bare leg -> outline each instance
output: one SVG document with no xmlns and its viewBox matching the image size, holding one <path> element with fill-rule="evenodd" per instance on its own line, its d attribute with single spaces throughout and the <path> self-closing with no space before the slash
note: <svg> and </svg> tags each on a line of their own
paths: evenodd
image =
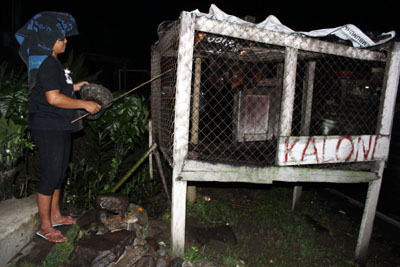
<svg viewBox="0 0 400 267">
<path fill-rule="evenodd" d="M 51 219 L 53 224 L 58 223 L 62 220 L 61 215 L 60 207 L 59 204 L 60 190 L 58 189 L 56 189 L 53 194 L 52 198 L 51 207 Z"/>
<path fill-rule="evenodd" d="M 52 200 L 52 196 L 48 196 L 37 193 L 37 197 L 39 213 L 41 220 L 41 229 L 40 229 L 42 233 L 46 233 L 51 231 L 55 229 L 53 229 L 50 217 L 50 208 Z"/>
<path fill-rule="evenodd" d="M 60 197 L 60 189 L 56 189 L 53 194 L 52 198 L 51 207 L 51 220 L 52 224 L 56 224 L 64 222 L 65 220 L 72 221 L 76 223 L 76 221 L 66 217 L 67 216 L 62 216 L 60 209 L 59 201 Z"/>
<path fill-rule="evenodd" d="M 52 226 L 51 218 L 50 213 L 51 206 L 53 196 L 48 196 L 38 193 L 37 192 L 37 197 L 39 214 L 41 221 L 41 227 L 39 232 L 43 235 L 45 235 L 49 233 L 57 231 Z M 66 240 L 65 236 L 60 235 L 56 237 L 58 241 Z"/>
</svg>

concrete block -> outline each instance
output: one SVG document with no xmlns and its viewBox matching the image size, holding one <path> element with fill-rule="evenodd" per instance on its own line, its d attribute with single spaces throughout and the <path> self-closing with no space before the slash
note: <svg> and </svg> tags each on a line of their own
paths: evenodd
<svg viewBox="0 0 400 267">
<path fill-rule="evenodd" d="M 35 194 L 23 199 L 11 199 L 0 202 L 0 266 L 4 266 L 20 251 L 30 242 L 40 225 L 40 219 L 38 213 L 36 193 Z"/>
</svg>

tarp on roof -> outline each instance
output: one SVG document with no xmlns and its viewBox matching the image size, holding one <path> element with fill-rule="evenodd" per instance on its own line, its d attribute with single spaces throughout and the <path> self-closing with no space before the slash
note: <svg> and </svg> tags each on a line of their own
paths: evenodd
<svg viewBox="0 0 400 267">
<path fill-rule="evenodd" d="M 340 26 L 334 28 L 320 29 L 307 32 L 298 31 L 294 31 L 281 23 L 277 17 L 270 15 L 263 21 L 257 24 L 254 24 L 231 15 L 227 14 L 218 8 L 215 4 L 211 4 L 208 14 L 202 13 L 198 10 L 191 11 L 194 13 L 201 16 L 206 16 L 214 19 L 226 21 L 239 24 L 249 25 L 268 30 L 292 34 L 298 34 L 310 37 L 325 37 L 330 35 L 334 35 L 341 39 L 350 41 L 354 47 L 365 48 L 382 44 L 387 42 L 395 37 L 396 35 L 395 31 L 379 34 L 379 41 L 374 41 L 357 27 L 351 24 Z"/>
</svg>

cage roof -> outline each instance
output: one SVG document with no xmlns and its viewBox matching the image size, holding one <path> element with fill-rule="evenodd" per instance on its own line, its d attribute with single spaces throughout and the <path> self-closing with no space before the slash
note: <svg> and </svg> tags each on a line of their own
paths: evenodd
<svg viewBox="0 0 400 267">
<path fill-rule="evenodd" d="M 371 47 L 385 43 L 393 39 L 396 35 L 395 31 L 383 33 L 375 37 L 369 36 L 363 32 L 356 26 L 352 24 L 348 24 L 332 28 L 320 29 L 307 32 L 301 31 L 295 31 L 281 23 L 278 18 L 273 15 L 269 15 L 265 20 L 257 24 L 246 21 L 235 16 L 225 13 L 214 4 L 210 4 L 209 13 L 202 13 L 197 9 L 191 12 L 199 16 L 206 16 L 213 19 L 226 21 L 234 23 L 252 26 L 268 30 L 293 34 L 297 34 L 310 37 L 320 37 L 335 36 L 343 40 L 350 41 L 354 47 L 363 48 Z"/>
</svg>

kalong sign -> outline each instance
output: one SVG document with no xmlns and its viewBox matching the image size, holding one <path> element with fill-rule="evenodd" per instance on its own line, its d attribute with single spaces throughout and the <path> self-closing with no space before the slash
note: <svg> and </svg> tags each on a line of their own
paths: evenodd
<svg viewBox="0 0 400 267">
<path fill-rule="evenodd" d="M 323 164 L 345 162 L 349 163 L 354 162 L 386 160 L 388 155 L 390 141 L 389 136 L 379 135 L 362 135 L 358 136 L 319 136 L 281 137 L 279 141 L 277 161 L 280 166 L 291 165 L 318 164 Z"/>
</svg>

